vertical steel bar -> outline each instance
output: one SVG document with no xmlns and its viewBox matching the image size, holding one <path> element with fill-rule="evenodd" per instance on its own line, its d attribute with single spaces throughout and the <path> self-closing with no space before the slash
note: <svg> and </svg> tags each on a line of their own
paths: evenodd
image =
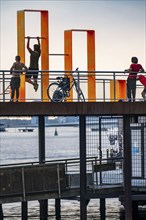
<svg viewBox="0 0 146 220">
<path fill-rule="evenodd" d="M 38 116 L 39 128 L 39 163 L 44 163 L 45 161 L 45 116 Z"/>
<path fill-rule="evenodd" d="M 116 84 L 115 73 L 113 73 L 114 86 L 114 103 L 116 100 Z"/>
<path fill-rule="evenodd" d="M 40 164 L 45 163 L 45 116 L 38 116 L 39 128 L 39 162 Z M 46 200 L 41 200 L 39 201 L 40 205 L 40 219 L 47 219 L 48 211 L 48 200 L 44 199 Z"/>
<path fill-rule="evenodd" d="M 95 71 L 95 31 L 93 30 L 87 30 L 87 61 L 88 71 Z M 95 73 L 93 72 L 88 72 L 88 100 L 91 101 L 95 101 L 96 99 L 96 90 L 95 77 Z"/>
<path fill-rule="evenodd" d="M 106 218 L 106 199 L 105 198 L 101 198 L 100 201 L 100 220 L 105 220 Z"/>
<path fill-rule="evenodd" d="M 78 88 L 80 88 L 80 76 L 78 71 L 77 73 L 77 80 Z M 79 92 L 77 95 L 78 103 L 79 101 Z"/>
<path fill-rule="evenodd" d="M 48 218 L 48 200 L 44 199 L 46 200 L 41 200 L 39 201 L 40 205 L 40 220 L 47 220 Z"/>
<path fill-rule="evenodd" d="M 144 152 L 145 152 L 144 145 L 145 147 L 144 140 L 144 123 L 142 123 L 141 126 L 141 167 L 142 167 L 141 171 L 142 175 L 141 174 L 142 178 L 144 178 L 144 174 L 145 168 L 144 163 L 145 159 Z"/>
<path fill-rule="evenodd" d="M 3 213 L 2 204 L 0 204 L 0 219 L 3 220 Z"/>
<path fill-rule="evenodd" d="M 17 51 L 18 49 L 18 54 L 21 58 L 21 62 L 25 63 L 25 12 L 23 11 L 17 11 L 17 40 L 18 46 Z M 20 101 L 24 102 L 25 100 L 25 75 L 21 75 L 20 93 L 19 97 Z"/>
<path fill-rule="evenodd" d="M 70 30 L 66 30 L 68 31 L 64 31 L 64 54 L 67 54 L 67 56 L 64 56 L 64 62 L 65 68 L 64 66 L 65 71 L 72 70 L 72 31 Z M 73 97 L 73 92 L 71 89 L 70 94 L 69 100 L 72 101 Z M 70 77 L 70 81 L 72 81 L 72 76 L 68 76 Z M 68 74 L 70 73 L 65 73 Z"/>
<path fill-rule="evenodd" d="M 49 28 L 48 15 L 48 11 L 41 11 L 41 36 L 43 39 L 41 41 L 41 69 L 44 70 L 49 70 Z M 41 90 L 41 95 L 42 101 L 48 101 L 47 90 L 47 89 L 49 82 L 49 72 L 42 72 Z"/>
<path fill-rule="evenodd" d="M 23 201 L 21 204 L 21 210 L 22 216 L 22 220 L 28 220 L 28 202 L 27 201 Z"/>
<path fill-rule="evenodd" d="M 128 116 L 124 116 L 124 129 L 123 127 L 124 135 L 124 173 L 124 181 L 125 203 L 125 220 L 132 220 L 132 205 L 131 190 L 131 186 L 132 170 L 131 153 L 131 136 L 130 121 L 130 117 Z"/>
<path fill-rule="evenodd" d="M 105 103 L 105 80 L 103 80 L 103 100 Z"/>
<path fill-rule="evenodd" d="M 3 79 L 2 77 L 3 86 L 3 102 L 5 102 L 5 72 L 3 70 L 2 75 Z"/>
<path fill-rule="evenodd" d="M 80 117 L 79 115 L 79 124 L 80 142 L 80 219 L 82 220 L 86 220 L 87 218 L 86 201 L 86 117 L 85 115 L 81 115 Z"/>
<path fill-rule="evenodd" d="M 102 164 L 102 147 L 101 149 L 102 143 L 102 133 L 101 129 L 102 117 L 99 117 L 99 163 Z M 100 178 L 100 186 L 102 183 L 102 173 L 100 170 L 99 174 Z"/>
<path fill-rule="evenodd" d="M 56 198 L 55 201 L 55 210 L 56 220 L 60 220 L 61 218 L 61 200 L 58 198 Z"/>
</svg>

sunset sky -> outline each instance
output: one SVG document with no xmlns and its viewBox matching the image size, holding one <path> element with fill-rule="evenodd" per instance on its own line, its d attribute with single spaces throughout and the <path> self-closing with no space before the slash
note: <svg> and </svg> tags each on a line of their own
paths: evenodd
<svg viewBox="0 0 146 220">
<path fill-rule="evenodd" d="M 0 70 L 9 70 L 14 60 L 16 54 L 17 56 L 17 11 L 27 9 L 49 10 L 49 46 L 50 50 L 49 53 L 64 53 L 64 30 L 73 29 L 90 29 L 95 30 L 96 58 L 96 70 L 113 70 L 122 71 L 130 65 L 132 55 L 133 56 L 137 56 L 140 62 L 146 70 L 146 0 L 112 0 L 106 1 L 102 0 L 86 0 L 61 1 L 48 0 L 44 1 L 36 0 L 35 1 L 31 0 L 26 1 L 0 0 Z M 86 53 L 86 33 L 74 33 L 73 35 L 73 68 L 79 67 L 82 70 L 87 70 Z M 40 17 L 38 13 L 29 13 L 26 17 L 26 36 L 40 36 Z M 64 70 L 64 57 L 50 57 L 50 70 Z M 29 55 L 26 50 L 26 65 L 29 66 Z M 32 45 L 36 42 L 32 40 L 31 43 Z"/>
</svg>

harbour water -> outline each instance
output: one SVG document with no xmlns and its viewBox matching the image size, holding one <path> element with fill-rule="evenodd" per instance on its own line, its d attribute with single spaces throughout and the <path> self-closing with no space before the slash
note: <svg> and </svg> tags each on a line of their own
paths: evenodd
<svg viewBox="0 0 146 220">
<path fill-rule="evenodd" d="M 33 132 L 20 132 L 18 128 L 7 128 L 7 132 L 0 132 L 0 165 L 4 164 L 8 164 L 30 162 L 38 162 L 39 158 L 38 142 L 38 129 L 35 127 Z M 73 158 L 79 158 L 79 127 L 58 127 L 57 130 L 58 135 L 56 136 L 54 135 L 55 131 L 55 127 L 49 127 L 45 129 L 46 138 L 45 142 L 46 146 L 46 160 L 62 159 Z M 61 214 L 62 220 L 80 220 L 80 205 L 79 201 L 73 200 L 61 200 Z M 21 220 L 21 203 L 12 203 L 10 204 L 3 204 L 3 210 L 4 216 L 6 220 Z M 106 220 L 118 220 L 119 216 L 120 202 L 116 199 L 106 199 Z M 96 220 L 100 219 L 99 204 L 99 199 L 94 199 L 89 202 L 87 209 L 88 219 Z M 28 204 L 29 220 L 35 219 L 39 220 L 39 205 L 38 201 L 29 201 Z M 55 220 L 55 208 L 54 210 L 55 202 L 52 198 L 48 202 L 48 210 L 49 218 L 47 219 Z"/>
</svg>

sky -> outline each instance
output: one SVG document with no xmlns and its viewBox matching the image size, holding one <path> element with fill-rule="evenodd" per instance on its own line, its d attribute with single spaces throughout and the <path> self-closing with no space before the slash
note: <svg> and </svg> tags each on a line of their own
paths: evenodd
<svg viewBox="0 0 146 220">
<path fill-rule="evenodd" d="M 27 9 L 49 10 L 49 53 L 64 53 L 64 30 L 73 29 L 80 29 L 95 30 L 95 43 L 96 47 L 95 51 L 96 61 L 96 70 L 99 71 L 105 70 L 114 71 L 122 71 L 130 66 L 132 56 L 137 56 L 144 69 L 146 69 L 146 0 L 87 0 L 71 0 L 61 1 L 49 0 L 31 0 L 27 1 L 19 0 L 15 1 L 11 0 L 0 0 L 0 70 L 9 70 L 17 54 L 17 11 Z M 85 32 L 73 32 L 73 70 L 77 67 L 81 70 L 87 70 L 86 37 Z M 40 36 L 40 18 L 39 13 L 27 13 L 25 23 L 26 36 Z M 64 57 L 58 56 L 49 57 L 50 70 L 64 70 Z M 29 67 L 29 55 L 26 50 L 26 59 L 25 64 Z M 36 41 L 31 40 L 32 46 Z"/>
</svg>

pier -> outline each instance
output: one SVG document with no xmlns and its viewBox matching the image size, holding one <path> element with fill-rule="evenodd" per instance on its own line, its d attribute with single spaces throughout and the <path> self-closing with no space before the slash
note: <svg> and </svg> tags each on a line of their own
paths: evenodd
<svg viewBox="0 0 146 220">
<path fill-rule="evenodd" d="M 4 220 L 3 209 L 3 205 L 15 202 L 21 203 L 21 220 L 28 220 L 28 201 L 39 201 L 39 205 L 40 211 L 39 216 L 40 220 L 48 220 L 48 199 L 55 199 L 55 216 L 57 220 L 61 220 L 61 200 L 65 199 L 70 200 L 78 200 L 80 204 L 80 220 L 87 220 L 88 215 L 87 211 L 88 205 L 92 199 L 100 199 L 100 220 L 106 220 L 106 199 L 111 198 L 118 198 L 124 208 L 125 214 L 125 220 L 139 220 L 139 206 L 146 206 L 146 103 L 141 96 L 143 86 L 138 80 L 136 98 L 133 102 L 127 101 L 126 81 L 128 74 L 123 71 L 96 71 L 95 63 L 95 30 L 81 29 L 70 29 L 64 30 L 64 50 L 61 54 L 49 52 L 49 19 L 47 10 L 39 10 L 25 9 L 17 12 L 17 53 L 21 56 L 21 60 L 25 63 L 25 38 L 25 17 L 27 13 L 39 13 L 40 17 L 40 24 L 35 25 L 40 27 L 41 51 L 42 55 L 41 60 L 41 70 L 36 70 L 38 74 L 38 82 L 39 87 L 38 91 L 32 98 L 28 97 L 26 91 L 28 87 L 26 82 L 25 73 L 20 75 L 20 93 L 17 102 L 15 98 L 10 103 L 10 81 L 11 79 L 10 70 L 0 70 L 0 119 L 4 117 L 37 117 L 38 121 L 38 150 L 39 154 L 38 161 L 26 163 L 6 164 L 0 164 L 0 220 Z M 46 160 L 45 127 L 45 117 L 52 117 L 66 116 L 74 116 L 80 118 L 77 123 L 79 140 L 79 158 L 67 158 L 55 160 Z M 73 68 L 73 32 L 81 32 L 86 34 L 87 60 L 87 64 L 86 71 L 80 70 L 74 73 Z M 76 79 L 75 93 L 71 90 L 66 91 L 67 97 L 63 102 L 52 102 L 50 96 L 48 96 L 48 87 L 52 82 L 56 82 L 56 77 L 69 77 L 70 80 Z M 49 56 L 64 56 L 64 70 L 49 70 Z M 86 98 L 79 102 L 79 95 L 82 94 Z M 25 132 L 30 132 L 31 130 L 20 128 L 19 130 Z M 16 138 L 20 141 L 19 134 Z M 34 35 L 31 39 L 37 39 Z"/>
<path fill-rule="evenodd" d="M 146 157 L 144 148 L 145 146 L 146 114 L 146 102 L 90 102 L 80 103 L 76 102 L 58 103 L 44 102 L 40 103 L 36 102 L 13 103 L 5 102 L 0 102 L 0 116 L 37 116 L 39 133 L 38 137 L 39 141 L 39 159 L 38 163 L 30 164 L 21 164 L 5 165 L 0 167 L 0 173 L 1 177 L 0 186 L 0 203 L 18 202 L 22 202 L 22 219 L 27 219 L 27 201 L 36 200 L 41 201 L 40 205 L 40 212 L 42 216 L 40 219 L 47 219 L 47 201 L 49 199 L 53 197 L 56 201 L 56 219 L 60 219 L 61 214 L 60 203 L 61 199 L 70 199 L 79 198 L 80 202 L 80 219 L 83 220 L 87 219 L 87 205 L 90 200 L 94 198 L 100 199 L 101 207 L 101 219 L 105 219 L 106 214 L 105 210 L 106 204 L 106 198 L 119 198 L 125 209 L 125 219 L 130 220 L 137 219 L 135 212 L 135 208 L 142 204 L 146 205 L 146 169 L 145 165 Z M 62 161 L 46 161 L 45 156 L 45 130 L 44 116 L 69 116 L 67 115 L 79 116 L 80 157 L 75 160 L 71 159 Z M 119 131 L 123 128 L 123 138 L 122 142 L 123 152 L 120 158 L 111 157 L 105 158 L 102 153 L 103 138 L 101 132 L 103 123 L 102 120 L 106 121 L 106 117 L 111 118 L 111 122 L 114 120 L 118 121 L 118 127 Z M 86 127 L 86 122 L 92 126 L 92 121 L 94 117 L 99 117 L 99 128 L 97 132 L 99 136 L 99 156 L 95 157 L 87 153 L 87 149 L 91 147 L 87 136 Z M 132 149 L 133 137 L 141 139 L 140 153 L 140 157 L 133 156 Z M 135 174 L 134 166 L 139 167 Z M 141 131 L 140 136 L 135 131 Z M 136 158 L 136 164 L 132 161 Z M 15 174 L 17 178 L 12 178 Z M 1 216 L 2 214 L 2 205 L 1 207 Z M 43 202 L 45 205 L 41 205 Z M 18 186 L 16 190 L 16 185 Z"/>
</svg>

